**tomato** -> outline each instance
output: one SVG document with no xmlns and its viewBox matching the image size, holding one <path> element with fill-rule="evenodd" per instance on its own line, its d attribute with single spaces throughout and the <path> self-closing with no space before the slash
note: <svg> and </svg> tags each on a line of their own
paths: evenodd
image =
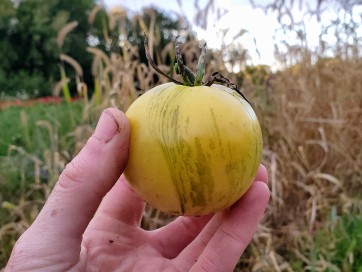
<svg viewBox="0 0 362 272">
<path fill-rule="evenodd" d="M 172 83 L 166 83 L 151 89 L 136 100 L 126 112 L 131 128 L 129 160 L 124 174 L 134 190 L 150 205 L 164 212 L 175 214 L 190 215 L 205 215 L 225 209 L 237 201 L 249 188 L 255 177 L 261 161 L 262 149 L 262 133 L 255 113 L 249 103 L 234 90 L 225 86 L 214 84 L 210 86 L 185 86 Z"/>
<path fill-rule="evenodd" d="M 176 63 L 174 68 L 182 77 L 183 83 L 164 73 L 153 61 L 147 47 L 147 36 L 145 42 L 146 55 L 150 65 L 160 74 L 170 79 L 172 83 L 163 84 L 148 91 L 135 101 L 126 112 L 131 128 L 129 158 L 124 174 L 134 190 L 150 205 L 166 213 L 198 216 L 212 213 L 225 209 L 237 201 L 249 188 L 255 177 L 260 164 L 262 152 L 262 133 L 255 113 L 243 94 L 239 91 L 237 87 L 219 73 L 215 72 L 204 82 L 206 47 L 205 43 L 202 49 L 196 76 L 183 62 L 180 45 L 176 40 Z M 212 83 L 221 82 L 227 86 Z"/>
</svg>

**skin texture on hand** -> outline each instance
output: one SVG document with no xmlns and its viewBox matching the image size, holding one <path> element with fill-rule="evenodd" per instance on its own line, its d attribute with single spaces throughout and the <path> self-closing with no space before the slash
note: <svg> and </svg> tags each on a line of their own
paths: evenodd
<svg viewBox="0 0 362 272">
<path fill-rule="evenodd" d="M 145 204 L 132 190 L 122 174 L 127 162 L 128 154 L 130 127 L 126 116 L 116 109 L 108 109 L 103 112 L 93 135 L 80 152 L 65 168 L 43 208 L 34 222 L 16 242 L 5 271 L 165 271 L 178 271 L 217 272 L 233 271 L 242 253 L 250 242 L 266 208 L 270 195 L 267 183 L 267 173 L 265 167 L 261 165 L 256 178 L 250 189 L 238 202 L 228 209 L 213 215 L 198 217 L 179 217 L 171 223 L 157 230 L 147 231 L 139 228 Z"/>
</svg>

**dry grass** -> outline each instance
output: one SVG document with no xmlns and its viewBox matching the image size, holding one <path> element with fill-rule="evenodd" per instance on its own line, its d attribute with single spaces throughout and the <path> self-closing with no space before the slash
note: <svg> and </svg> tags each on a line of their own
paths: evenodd
<svg viewBox="0 0 362 272">
<path fill-rule="evenodd" d="M 266 266 L 257 265 L 259 272 L 262 266 L 268 271 L 267 267 L 273 267 L 276 271 L 291 271 L 285 259 L 301 259 L 306 265 L 311 264 L 310 257 L 302 254 L 312 252 L 314 236 L 316 232 L 329 226 L 331 213 L 336 209 L 338 214 L 361 213 L 362 209 L 361 191 L 362 185 L 362 154 L 361 150 L 362 142 L 361 118 L 362 114 L 362 81 L 358 75 L 362 70 L 362 61 L 353 59 L 344 61 L 324 60 L 311 67 L 305 66 L 303 62 L 297 72 L 286 71 L 275 76 L 270 83 L 266 105 L 272 108 L 268 114 L 263 114 L 263 109 L 259 109 L 259 116 L 263 129 L 265 142 L 264 163 L 269 170 L 272 195 L 270 206 L 265 217 L 264 226 L 256 238 L 258 251 L 264 249 L 264 256 L 259 256 L 258 262 L 262 262 Z M 325 271 L 322 264 L 316 264 L 317 271 Z"/>
<path fill-rule="evenodd" d="M 337 267 L 326 258 L 313 259 L 316 232 L 331 226 L 331 214 L 362 213 L 362 154 L 361 150 L 362 142 L 362 60 L 356 57 L 348 58 L 322 58 L 312 66 L 309 55 L 304 58 L 300 58 L 297 66 L 274 74 L 262 73 L 262 79 L 254 80 L 261 75 L 246 73 L 243 77 L 243 85 L 246 94 L 253 102 L 263 130 L 264 144 L 263 162 L 269 171 L 271 198 L 264 220 L 247 251 L 242 258 L 235 271 L 299 271 L 323 271 L 348 271 Z M 165 78 L 157 76 L 154 70 L 140 62 L 137 48 L 127 41 L 123 41 L 121 53 L 106 53 L 94 48 L 88 50 L 94 57 L 92 72 L 95 79 L 94 94 L 91 101 L 84 100 L 84 119 L 95 120 L 101 109 L 110 106 L 125 110 L 140 94 L 158 84 L 166 82 Z M 11 211 L 11 217 L 17 220 L 0 227 L 0 239 L 6 239 L 11 244 L 29 225 L 37 214 L 53 183 L 45 185 L 38 182 L 39 175 L 28 192 L 24 193 L 17 203 L 10 203 L 3 201 L 2 207 Z M 88 124 L 77 128 L 73 133 L 76 140 L 75 150 L 61 151 L 57 150 L 56 143 L 46 151 L 43 162 L 47 163 L 52 171 L 52 181 L 56 179 L 65 163 L 75 155 L 92 132 L 92 128 Z M 235 82 L 240 81 L 241 74 L 230 74 L 230 66 L 235 65 L 242 67 L 246 62 L 246 51 L 240 52 L 238 63 L 226 63 L 222 51 L 214 51 L 208 55 L 207 75 L 214 71 L 219 71 L 228 76 Z M 142 223 L 145 229 L 156 229 L 173 219 L 147 206 Z M 195 70 L 199 53 L 199 42 L 192 40 L 182 46 L 186 64 Z M 174 54 L 172 45 L 168 44 L 160 51 L 153 50 L 155 59 L 164 63 L 167 57 Z M 149 36 L 149 47 L 154 49 L 157 45 L 154 28 L 148 28 L 147 32 Z M 117 25 L 117 20 L 122 21 L 125 15 L 123 11 L 111 15 L 112 28 Z M 79 77 L 78 88 L 79 94 L 84 96 L 87 92 L 87 88 Z M 65 26 L 58 39 L 61 44 L 66 34 L 75 23 Z M 49 137 L 53 138 L 55 134 L 47 123 L 39 122 L 39 125 L 49 130 Z M 99 10 L 98 6 L 89 16 L 92 23 Z M 33 162 L 37 173 L 41 172 L 36 157 Z M 76 68 L 75 62 L 62 56 L 62 59 Z M 146 28 L 141 16 L 135 19 Z M 123 33 L 122 23 L 119 29 L 113 30 Z M 36 192 L 38 198 L 28 197 Z M 170 68 L 160 66 L 166 71 Z"/>
</svg>

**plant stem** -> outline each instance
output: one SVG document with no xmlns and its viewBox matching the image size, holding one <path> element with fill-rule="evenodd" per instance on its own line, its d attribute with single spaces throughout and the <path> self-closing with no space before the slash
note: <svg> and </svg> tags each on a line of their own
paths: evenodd
<svg viewBox="0 0 362 272">
<path fill-rule="evenodd" d="M 195 81 L 194 86 L 201 86 L 202 84 L 202 80 L 205 73 L 206 54 L 206 43 L 205 43 L 202 48 L 200 58 L 199 56 L 198 64 L 197 73 Z"/>
</svg>

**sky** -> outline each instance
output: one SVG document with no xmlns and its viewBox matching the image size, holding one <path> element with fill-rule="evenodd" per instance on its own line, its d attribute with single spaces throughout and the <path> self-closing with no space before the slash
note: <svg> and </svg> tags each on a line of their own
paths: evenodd
<svg viewBox="0 0 362 272">
<path fill-rule="evenodd" d="M 199 39 L 207 41 L 208 47 L 219 48 L 221 43 L 221 31 L 224 29 L 230 29 L 225 39 L 226 43 L 231 43 L 233 37 L 243 29 L 247 30 L 247 33 L 238 38 L 237 42 L 241 43 L 244 48 L 248 50 L 250 56 L 253 64 L 264 64 L 273 67 L 278 66 L 274 56 L 274 52 L 275 36 L 275 30 L 279 25 L 277 19 L 276 14 L 265 14 L 263 10 L 253 8 L 248 0 L 215 0 L 216 7 L 223 7 L 228 12 L 216 23 L 215 17 L 210 16 L 209 26 L 206 31 L 199 28 L 193 28 L 197 33 Z M 157 6 L 166 11 L 172 11 L 186 15 L 191 23 L 195 17 L 194 4 L 194 0 L 98 0 L 108 8 L 119 6 L 125 7 L 132 12 L 140 11 L 143 7 L 153 5 Z M 318 46 L 321 27 L 314 17 L 308 20 L 304 20 L 309 46 Z M 304 10 L 300 10 L 297 4 L 293 12 L 293 17 L 301 20 Z M 254 3 L 262 5 L 270 4 L 273 0 L 254 0 Z M 303 3 L 314 7 L 316 4 L 316 0 L 304 0 Z M 204 7 L 208 0 L 199 0 L 199 6 Z M 334 35 L 325 38 L 333 40 Z M 328 17 L 328 11 L 323 13 Z M 183 4 L 181 9 L 178 2 Z"/>
<path fill-rule="evenodd" d="M 251 7 L 249 0 L 223 0 L 215 2 L 218 7 L 222 1 L 223 6 L 228 12 L 215 24 L 215 19 L 211 16 L 208 28 L 206 31 L 199 28 L 195 28 L 199 39 L 207 41 L 208 47 L 218 48 L 221 43 L 221 29 L 230 28 L 228 35 L 225 37 L 226 42 L 231 41 L 231 37 L 233 37 L 243 29 L 249 31 L 241 37 L 239 42 L 241 42 L 244 48 L 248 50 L 252 60 L 257 64 L 263 64 L 272 65 L 274 60 L 273 51 L 273 32 L 277 25 L 276 19 L 270 16 L 266 16 L 262 10 L 256 10 Z M 190 22 L 194 19 L 195 14 L 193 0 L 186 1 L 182 1 L 182 10 L 176 0 L 102 0 L 107 8 L 118 6 L 123 6 L 132 11 L 136 12 L 146 6 L 153 5 L 157 6 L 166 11 L 170 11 L 181 12 L 189 17 Z M 203 7 L 207 1 L 200 1 L 200 6 Z M 259 55 L 256 50 L 255 41 L 259 52 Z"/>
</svg>

